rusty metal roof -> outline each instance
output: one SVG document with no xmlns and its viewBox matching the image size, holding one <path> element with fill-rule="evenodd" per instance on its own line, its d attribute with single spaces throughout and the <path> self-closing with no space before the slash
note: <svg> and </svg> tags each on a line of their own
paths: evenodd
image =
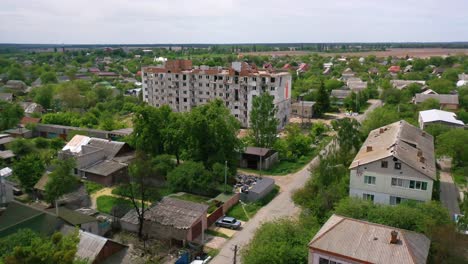
<svg viewBox="0 0 468 264">
<path fill-rule="evenodd" d="M 409 264 L 421 264 L 426 263 L 430 245 L 430 241 L 425 235 L 410 231 L 340 216 L 336 215 L 332 215 L 310 242 L 309 247 L 326 253 L 328 252 L 358 262 L 388 264 L 392 263 Z M 392 231 L 396 231 L 398 239 L 396 243 L 390 243 Z"/>
<path fill-rule="evenodd" d="M 244 152 L 244 154 L 254 155 L 258 156 L 262 156 L 262 157 L 266 155 L 271 150 L 267 148 L 253 147 L 247 147 Z"/>
</svg>

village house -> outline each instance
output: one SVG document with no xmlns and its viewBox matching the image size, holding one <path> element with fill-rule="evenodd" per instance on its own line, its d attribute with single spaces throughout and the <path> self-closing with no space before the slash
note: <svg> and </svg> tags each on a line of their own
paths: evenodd
<svg viewBox="0 0 468 264">
<path fill-rule="evenodd" d="M 351 90 L 337 89 L 335 89 L 331 91 L 331 97 L 337 102 L 334 102 L 338 105 L 342 105 L 345 98 L 349 96 L 352 92 Z"/>
<path fill-rule="evenodd" d="M 350 78 L 354 77 L 355 76 L 355 72 L 351 70 L 353 69 L 350 68 L 345 69 L 342 73 L 341 80 L 345 82 Z"/>
<path fill-rule="evenodd" d="M 13 92 L 19 93 L 23 93 L 27 92 L 28 87 L 23 81 L 17 80 L 8 80 L 4 87 L 5 88 Z"/>
<path fill-rule="evenodd" d="M 59 153 L 59 159 L 73 158 L 76 162 L 76 166 L 74 170 L 74 174 L 82 178 L 108 186 L 121 182 L 128 181 L 128 164 L 134 157 L 134 153 L 127 143 L 96 138 L 92 138 L 80 135 L 75 135 L 63 148 Z"/>
<path fill-rule="evenodd" d="M 435 124 L 439 124 L 450 127 L 457 128 L 461 128 L 465 127 L 463 121 L 456 119 L 456 114 L 452 112 L 445 111 L 436 109 L 431 109 L 433 110 L 420 111 L 418 121 L 419 121 L 419 125 L 421 129 L 425 129 L 428 125 Z"/>
<path fill-rule="evenodd" d="M 390 82 L 393 87 L 399 90 L 403 90 L 404 89 L 409 85 L 414 83 L 419 84 L 422 86 L 426 84 L 426 82 L 422 80 L 391 80 Z"/>
<path fill-rule="evenodd" d="M 400 72 L 401 70 L 400 66 L 398 66 L 392 65 L 394 66 L 390 66 L 388 69 L 388 72 L 392 74 L 396 74 Z"/>
<path fill-rule="evenodd" d="M 0 93 L 0 100 L 7 101 L 7 102 L 11 102 L 13 101 L 13 97 L 14 97 L 12 93 Z"/>
<path fill-rule="evenodd" d="M 434 143 L 433 137 L 420 129 L 402 120 L 371 131 L 350 166 L 350 196 L 369 200 L 375 203 L 395 205 L 405 200 L 430 201 L 432 197 L 433 182 L 436 178 Z"/>
<path fill-rule="evenodd" d="M 411 231 L 406 230 L 345 217 L 333 214 L 317 233 L 309 244 L 309 249 L 308 264 L 347 264 L 368 263 L 391 264 L 395 263 L 404 264 L 425 264 L 428 257 L 430 245 L 430 241 L 425 235 Z"/>
<path fill-rule="evenodd" d="M 414 100 L 414 104 L 419 104 L 429 99 L 435 99 L 439 102 L 440 106 L 441 109 L 456 110 L 459 108 L 459 99 L 457 94 L 426 94 L 420 93 L 415 95 Z"/>
<path fill-rule="evenodd" d="M 315 102 L 311 101 L 297 101 L 291 105 L 291 111 L 293 116 L 296 116 L 304 118 L 312 118 L 313 114 L 313 107 L 315 104 Z"/>
<path fill-rule="evenodd" d="M 347 79 L 346 84 L 348 88 L 352 91 L 356 93 L 360 92 L 367 88 L 367 82 L 363 82 L 360 78 L 355 77 L 351 77 Z"/>
</svg>

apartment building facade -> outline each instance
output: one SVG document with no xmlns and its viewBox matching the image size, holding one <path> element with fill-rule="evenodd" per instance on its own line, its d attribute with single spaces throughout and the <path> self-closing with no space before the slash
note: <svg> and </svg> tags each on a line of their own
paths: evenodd
<svg viewBox="0 0 468 264">
<path fill-rule="evenodd" d="M 250 113 L 252 106 L 252 101 L 254 97 L 266 92 L 274 97 L 274 103 L 278 110 L 277 115 L 279 122 L 279 128 L 283 128 L 289 119 L 291 104 L 291 94 L 292 76 L 287 72 L 278 72 L 271 70 L 258 69 L 244 62 L 233 62 L 230 68 L 199 66 L 192 66 L 191 60 L 168 60 L 161 66 L 142 67 L 142 83 L 144 101 L 156 108 L 167 104 L 173 111 L 180 112 L 189 111 L 196 106 L 205 104 L 214 99 L 221 99 L 229 110 L 240 122 L 242 127 L 249 127 Z"/>
<path fill-rule="evenodd" d="M 350 196 L 370 200 L 375 203 L 396 205 L 406 200 L 412 200 L 424 202 L 432 199 L 433 182 L 436 177 L 433 137 L 420 129 L 404 121 L 399 121 L 369 132 L 369 135 L 350 166 Z"/>
</svg>

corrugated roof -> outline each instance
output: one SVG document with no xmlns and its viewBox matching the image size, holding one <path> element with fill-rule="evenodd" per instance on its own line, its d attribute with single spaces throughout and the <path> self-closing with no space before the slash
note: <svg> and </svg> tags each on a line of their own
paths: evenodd
<svg viewBox="0 0 468 264">
<path fill-rule="evenodd" d="M 246 147 L 244 154 L 254 155 L 258 156 L 262 156 L 262 157 L 266 155 L 271 150 L 267 148 L 253 147 Z"/>
<path fill-rule="evenodd" d="M 332 253 L 358 261 L 372 263 L 390 264 L 396 263 L 421 264 L 426 263 L 430 245 L 430 241 L 425 235 L 410 231 L 349 218 L 336 215 L 332 215 L 329 219 L 314 237 L 309 244 L 310 248 Z M 398 242 L 395 244 L 390 243 L 391 235 L 392 231 L 398 231 Z"/>
<path fill-rule="evenodd" d="M 76 256 L 82 259 L 86 259 L 91 264 L 104 247 L 107 242 L 106 238 L 86 232 L 79 230 L 79 238 L 80 240 L 77 249 Z"/>
<path fill-rule="evenodd" d="M 171 226 L 178 229 L 189 229 L 202 215 L 206 215 L 209 206 L 207 205 L 192 202 L 173 198 L 169 197 L 164 197 L 161 201 L 151 208 L 149 210 L 145 215 L 145 219 L 154 222 L 167 226 Z"/>
<path fill-rule="evenodd" d="M 80 135 L 75 135 L 62 149 L 62 151 L 69 150 L 73 153 L 77 153 L 81 152 L 81 148 L 83 145 L 87 145 L 91 138 L 86 136 Z"/>
<path fill-rule="evenodd" d="M 422 84 L 420 85 L 424 85 L 427 83 L 423 80 L 392 80 L 390 81 L 394 88 L 400 89 L 400 90 L 405 88 L 409 85 L 413 83 Z"/>
<path fill-rule="evenodd" d="M 352 91 L 350 90 L 344 90 L 336 89 L 331 91 L 331 96 L 334 97 L 335 97 L 339 99 L 343 99 L 350 95 Z"/>
<path fill-rule="evenodd" d="M 371 131 L 350 166 L 352 168 L 373 162 L 385 158 L 392 156 L 403 162 L 409 166 L 430 178 L 436 180 L 436 174 L 433 137 L 420 129 L 411 125 L 405 121 L 402 120 Z M 423 162 L 418 155 L 419 150 L 422 151 Z M 372 147 L 372 151 L 367 151 L 368 146 Z"/>
<path fill-rule="evenodd" d="M 8 136 L 6 137 L 4 137 L 0 139 L 0 145 L 3 145 L 11 142 L 15 140 L 15 138 Z"/>
<path fill-rule="evenodd" d="M 0 158 L 2 159 L 6 159 L 10 158 L 15 157 L 15 154 L 12 152 L 14 151 L 8 150 L 4 151 L 0 151 Z"/>
<path fill-rule="evenodd" d="M 34 186 L 34 190 L 35 189 L 42 191 L 45 191 L 45 185 L 47 184 L 49 177 L 50 172 L 47 172 L 42 175 L 42 176 Z"/>
<path fill-rule="evenodd" d="M 74 226 L 97 221 L 97 219 L 91 216 L 74 211 L 64 207 L 60 206 L 58 212 L 58 216 L 65 221 L 70 224 Z M 47 211 L 52 214 L 56 215 L 56 208 L 51 208 L 46 210 Z"/>
<path fill-rule="evenodd" d="M 101 161 L 97 162 L 99 163 L 94 164 L 89 167 L 85 169 L 82 169 L 83 171 L 103 176 L 107 176 L 127 166 L 127 165 L 113 161 L 109 160 L 105 160 Z"/>
<path fill-rule="evenodd" d="M 458 95 L 446 94 L 424 94 L 420 93 L 415 95 L 415 102 L 417 103 L 421 103 L 427 100 L 432 98 L 438 100 L 440 104 L 454 104 L 458 105 L 459 103 Z"/>
<path fill-rule="evenodd" d="M 432 109 L 432 110 L 421 111 L 419 112 L 421 119 L 424 123 L 429 122 L 441 121 L 449 123 L 451 123 L 463 126 L 464 125 L 463 121 L 459 120 L 456 119 L 456 114 L 452 112 L 444 111 L 436 109 Z"/>
<path fill-rule="evenodd" d="M 88 142 L 88 145 L 98 148 L 99 148 L 103 149 L 105 153 L 107 158 L 110 159 L 114 158 L 118 153 L 124 146 L 127 143 L 121 142 L 108 140 L 97 138 L 90 138 Z"/>
</svg>

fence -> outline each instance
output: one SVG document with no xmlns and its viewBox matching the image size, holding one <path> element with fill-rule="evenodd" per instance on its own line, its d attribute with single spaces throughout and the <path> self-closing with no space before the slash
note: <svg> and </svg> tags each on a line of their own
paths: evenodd
<svg viewBox="0 0 468 264">
<path fill-rule="evenodd" d="M 226 214 L 229 209 L 233 206 L 238 203 L 240 196 L 239 192 L 233 195 L 220 206 L 213 212 L 207 217 L 207 226 L 211 226 L 213 224 L 221 217 Z"/>
</svg>

